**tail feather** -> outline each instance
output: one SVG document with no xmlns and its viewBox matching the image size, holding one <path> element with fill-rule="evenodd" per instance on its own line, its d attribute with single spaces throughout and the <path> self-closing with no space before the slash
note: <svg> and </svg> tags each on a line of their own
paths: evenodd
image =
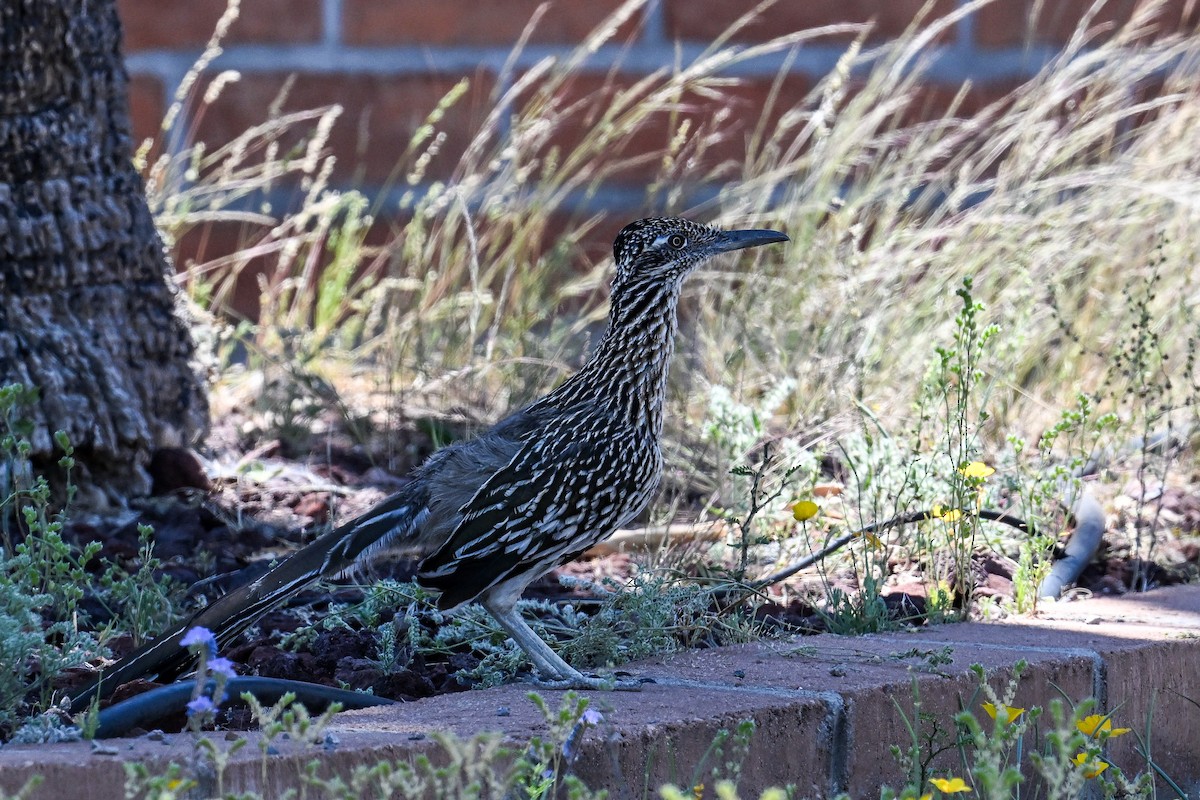
<svg viewBox="0 0 1200 800">
<path fill-rule="evenodd" d="M 188 630 L 199 626 L 213 632 L 219 646 L 224 646 L 255 623 L 260 617 L 320 578 L 341 574 L 389 545 L 409 541 L 420 544 L 419 532 L 427 511 L 427 494 L 421 482 L 415 481 L 410 485 L 357 518 L 324 535 L 281 562 L 258 579 L 227 594 L 202 609 L 186 621 L 125 657 L 74 696 L 71 703 L 73 713 L 85 710 L 97 695 L 105 696 L 121 684 L 148 676 L 163 681 L 173 681 L 191 667 L 192 655 L 179 644 Z"/>
</svg>

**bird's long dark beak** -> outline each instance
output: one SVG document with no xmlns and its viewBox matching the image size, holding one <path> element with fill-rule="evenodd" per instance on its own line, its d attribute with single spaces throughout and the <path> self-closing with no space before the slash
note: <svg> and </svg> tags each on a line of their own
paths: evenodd
<svg viewBox="0 0 1200 800">
<path fill-rule="evenodd" d="M 763 229 L 752 229 L 748 230 L 740 230 L 722 231 L 719 236 L 711 245 L 712 250 L 717 253 L 726 252 L 774 243 L 789 241 L 789 237 L 782 233 L 776 231 Z"/>
</svg>

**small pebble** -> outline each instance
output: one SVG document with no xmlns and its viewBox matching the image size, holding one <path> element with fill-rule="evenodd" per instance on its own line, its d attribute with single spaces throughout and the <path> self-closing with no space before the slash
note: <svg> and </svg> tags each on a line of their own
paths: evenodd
<svg viewBox="0 0 1200 800">
<path fill-rule="evenodd" d="M 836 677 L 841 677 L 846 674 L 846 670 L 845 666 L 841 665 L 837 665 L 829 669 L 830 675 Z"/>
<path fill-rule="evenodd" d="M 1097 616 L 1098 617 L 1091 617 L 1085 620 L 1085 624 L 1090 625 L 1098 625 L 1102 623 L 1102 618 Z"/>
<path fill-rule="evenodd" d="M 510 707 L 504 706 L 500 706 L 496 712 L 496 716 L 503 717 L 507 717 L 511 715 Z"/>
<path fill-rule="evenodd" d="M 150 730 L 145 736 L 149 741 L 162 741 L 166 738 L 164 732 L 160 729 Z"/>
<path fill-rule="evenodd" d="M 117 755 L 118 752 L 116 747 L 109 745 L 100 743 L 99 741 L 93 740 L 92 745 L 92 753 L 95 755 Z"/>
<path fill-rule="evenodd" d="M 266 751 L 266 755 L 279 755 L 279 750 L 275 746 L 269 745 Z"/>
<path fill-rule="evenodd" d="M 733 677 L 740 679 L 744 679 L 746 674 L 744 670 L 738 669 L 733 671 Z"/>
<path fill-rule="evenodd" d="M 224 737 L 225 741 L 234 741 L 240 738 L 239 733 L 235 731 L 226 731 Z"/>
<path fill-rule="evenodd" d="M 425 733 L 413 733 L 408 736 L 408 739 L 412 741 L 417 741 L 425 739 Z"/>
<path fill-rule="evenodd" d="M 335 750 L 340 742 L 336 735 L 332 733 L 326 733 L 322 746 L 324 750 L 329 751 Z"/>
</svg>

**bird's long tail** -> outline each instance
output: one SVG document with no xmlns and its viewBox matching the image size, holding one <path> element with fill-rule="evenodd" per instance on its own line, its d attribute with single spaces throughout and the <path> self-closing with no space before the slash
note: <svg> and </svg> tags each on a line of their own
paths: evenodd
<svg viewBox="0 0 1200 800">
<path fill-rule="evenodd" d="M 213 632 L 219 646 L 225 645 L 256 622 L 260 617 L 317 580 L 342 573 L 386 546 L 410 542 L 416 545 L 427 504 L 425 488 L 419 479 L 357 518 L 326 534 L 287 558 L 256 580 L 214 601 L 187 620 L 130 654 L 102 673 L 71 699 L 72 712 L 84 711 L 96 696 L 105 696 L 124 683 L 144 677 L 167 681 L 175 680 L 191 666 L 193 656 L 180 643 L 187 631 L 199 626 Z"/>
</svg>

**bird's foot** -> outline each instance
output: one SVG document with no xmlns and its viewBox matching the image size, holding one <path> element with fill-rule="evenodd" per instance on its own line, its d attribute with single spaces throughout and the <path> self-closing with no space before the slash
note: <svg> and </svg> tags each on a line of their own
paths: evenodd
<svg viewBox="0 0 1200 800">
<path fill-rule="evenodd" d="M 537 674 L 530 676 L 527 680 L 539 688 L 560 690 L 640 691 L 645 683 L 654 683 L 653 679 L 628 676 L 595 676 L 576 673 L 565 677 L 548 678 Z"/>
</svg>

